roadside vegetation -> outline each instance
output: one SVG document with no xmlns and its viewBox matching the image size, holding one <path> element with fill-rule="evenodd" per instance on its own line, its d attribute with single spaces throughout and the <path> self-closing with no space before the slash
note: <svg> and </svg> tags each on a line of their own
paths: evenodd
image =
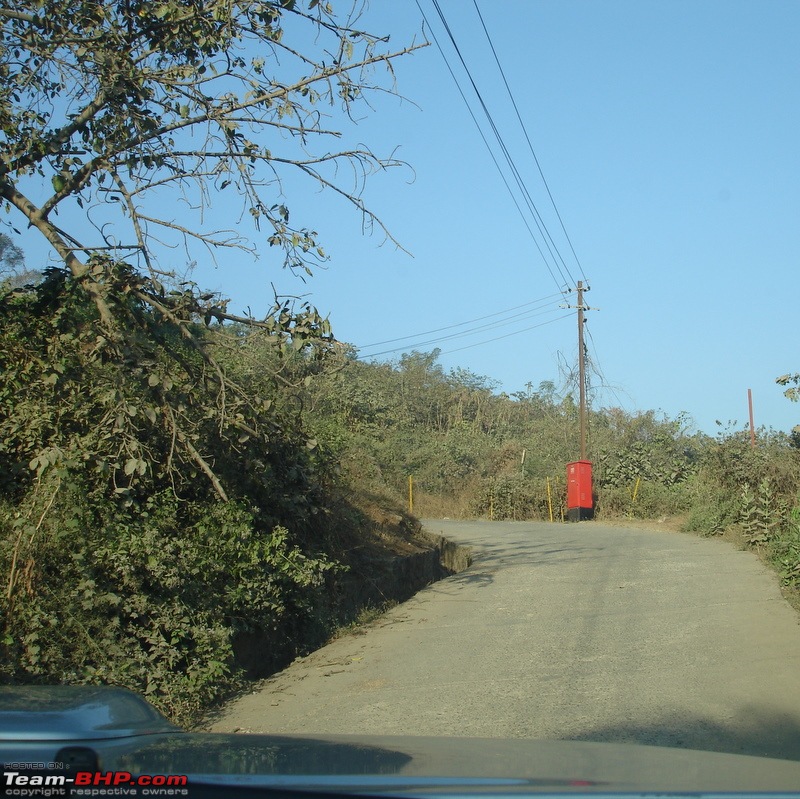
<svg viewBox="0 0 800 799">
<path fill-rule="evenodd" d="M 375 577 L 375 562 L 413 546 L 415 523 L 408 506 L 409 477 L 413 480 L 414 516 L 505 520 L 561 520 L 565 511 L 565 464 L 576 458 L 578 429 L 576 400 L 547 381 L 512 396 L 498 392 L 492 381 L 465 370 L 444 371 L 435 353 L 408 353 L 393 363 L 362 363 L 351 348 L 326 339 L 324 345 L 293 348 L 290 337 L 234 323 L 208 325 L 197 319 L 194 330 L 236 390 L 227 400 L 226 424 L 220 424 L 218 386 L 189 365 L 200 358 L 171 323 L 132 301 L 130 308 L 158 342 L 138 364 L 110 356 L 98 340 L 98 311 L 65 270 L 49 269 L 25 287 L 7 285 L 0 293 L 0 561 L 3 571 L 3 681 L 109 682 L 133 687 L 182 723 L 190 723 L 237 682 L 257 657 L 261 675 L 319 644 L 382 595 L 361 590 Z M 760 430 L 755 449 L 744 431 L 726 430 L 713 437 L 694 431 L 688 419 L 609 408 L 589 413 L 589 448 L 594 465 L 597 519 L 667 519 L 701 535 L 733 534 L 772 562 L 790 591 L 800 586 L 800 451 L 794 436 Z M 182 436 L 197 452 L 177 446 Z"/>
<path fill-rule="evenodd" d="M 332 357 L 309 391 L 307 418 L 317 437 L 341 466 L 352 486 L 393 495 L 398 504 L 407 502 L 409 478 L 413 481 L 413 513 L 423 517 L 562 520 L 566 512 L 565 464 L 576 459 L 579 427 L 576 399 L 568 389 L 559 393 L 551 380 L 512 395 L 501 393 L 490 379 L 459 369 L 445 372 L 437 361 L 437 353 L 408 353 L 393 363 L 364 363 L 345 348 Z M 628 412 L 614 407 L 594 410 L 589 413 L 589 454 L 593 463 L 596 519 L 603 521 L 630 519 L 663 522 L 669 527 L 706 536 L 724 536 L 757 552 L 777 570 L 791 603 L 800 609 L 800 435 L 760 429 L 754 447 L 746 430 L 721 427 L 715 437 L 697 431 L 686 414 L 673 419 L 652 411 Z M 797 400 L 798 376 L 786 375 L 776 381 L 787 386 L 787 398 Z"/>
<path fill-rule="evenodd" d="M 230 425 L 222 426 L 212 404 L 221 401 L 213 382 L 195 379 L 175 364 L 197 357 L 168 323 L 151 319 L 146 308 L 135 309 L 179 355 L 169 361 L 154 347 L 150 362 L 139 365 L 106 357 L 97 342 L 97 310 L 63 270 L 48 270 L 39 284 L 0 292 L 0 561 L 2 565 L 3 681 L 108 682 L 135 688 L 185 724 L 234 683 L 242 666 L 264 675 L 318 644 L 381 594 L 364 590 L 380 559 L 413 547 L 415 525 L 383 491 L 354 491 L 340 475 L 331 445 L 314 438 L 303 411 L 309 383 L 326 367 L 315 354 L 285 350 L 283 337 L 234 325 L 197 329 L 239 394 L 228 398 Z M 178 443 L 183 435 L 213 471 L 213 480 Z M 164 394 L 175 409 L 174 419 L 164 408 Z"/>
<path fill-rule="evenodd" d="M 577 400 L 569 390 L 559 393 L 551 380 L 512 395 L 501 393 L 490 379 L 459 369 L 446 373 L 437 362 L 437 353 L 408 353 L 393 363 L 364 363 L 345 349 L 334 355 L 309 391 L 307 418 L 320 439 L 355 482 L 393 493 L 399 503 L 406 501 L 409 476 L 413 479 L 414 512 L 420 516 L 481 517 L 501 520 L 562 519 L 566 510 L 565 464 L 574 460 L 579 449 Z M 667 518 L 684 530 L 710 536 L 738 530 L 744 542 L 769 553 L 788 583 L 797 580 L 797 537 L 800 526 L 800 441 L 797 435 L 761 429 L 753 448 L 748 431 L 721 427 L 716 437 L 698 432 L 687 415 L 672 419 L 653 411 L 631 412 L 612 407 L 589 411 L 589 453 L 593 462 L 596 516 L 600 520 L 627 518 L 657 520 Z"/>
<path fill-rule="evenodd" d="M 309 306 L 281 297 L 259 318 L 230 314 L 226 298 L 191 281 L 193 263 L 227 251 L 261 255 L 270 267 L 308 276 L 328 258 L 310 222 L 290 213 L 291 190 L 323 191 L 352 207 L 367 228 L 392 238 L 359 194 L 369 174 L 404 167 L 393 155 L 372 153 L 355 127 L 373 98 L 395 94 L 392 63 L 426 42 L 398 46 L 358 22 L 363 5 L 301 0 L 134 0 L 46 0 L 24 4 L 0 0 L 0 206 L 6 226 L 0 244 L 0 540 L 2 652 L 0 675 L 5 682 L 108 682 L 138 689 L 176 720 L 186 723 L 235 682 L 242 662 L 268 670 L 318 642 L 370 592 L 359 589 L 375 559 L 388 549 L 409 547 L 414 525 L 400 513 L 387 513 L 379 496 L 354 505 L 302 418 L 303 392 L 334 343 L 327 321 Z M 40 235 L 58 261 L 27 266 L 11 234 L 24 226 Z M 235 209 L 231 229 L 215 228 L 215 207 Z"/>
</svg>

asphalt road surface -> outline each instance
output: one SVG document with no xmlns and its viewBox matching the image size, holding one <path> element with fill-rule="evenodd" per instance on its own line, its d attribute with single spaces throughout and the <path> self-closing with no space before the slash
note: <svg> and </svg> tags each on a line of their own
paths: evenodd
<svg viewBox="0 0 800 799">
<path fill-rule="evenodd" d="M 781 597 L 778 581 L 755 557 L 724 542 L 665 531 L 618 528 L 592 523 L 566 524 L 426 521 L 427 529 L 473 547 L 474 565 L 466 571 L 429 587 L 358 634 L 344 636 L 260 684 L 258 690 L 228 705 L 212 724 L 212 730 L 278 733 L 463 736 L 625 742 L 758 755 L 800 760 L 800 626 L 797 615 Z"/>
</svg>

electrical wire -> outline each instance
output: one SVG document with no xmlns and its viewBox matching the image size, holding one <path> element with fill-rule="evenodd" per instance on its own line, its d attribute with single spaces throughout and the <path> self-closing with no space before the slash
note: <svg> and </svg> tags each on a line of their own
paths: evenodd
<svg viewBox="0 0 800 799">
<path fill-rule="evenodd" d="M 565 285 L 571 292 L 576 282 L 566 261 L 561 253 L 533 199 L 467 64 L 438 1 L 430 0 L 466 75 L 524 202 L 541 238 L 544 248 L 535 234 L 489 142 L 420 2 L 416 0 L 416 4 L 429 31 L 505 186 L 549 273 L 560 293 L 564 293 Z M 584 280 L 588 284 L 585 274 L 543 171 L 480 9 L 476 0 L 473 4 L 542 182 L 578 269 Z M 358 355 L 360 361 L 406 350 L 409 346 L 420 347 L 473 335 L 486 330 L 498 329 L 518 321 L 552 313 L 555 309 L 530 308 L 519 313 L 455 333 L 366 355 Z M 545 298 L 464 322 L 446 326 L 422 333 L 391 339 L 365 346 L 364 349 L 410 340 L 458 328 L 542 303 L 557 295 Z M 565 319 L 573 315 L 569 313 L 521 329 L 446 351 L 452 353 L 491 343 Z M 589 335 L 595 354 L 594 366 L 601 379 L 622 405 L 613 387 L 609 385 L 599 364 L 593 338 L 590 331 Z M 556 278 L 557 271 L 562 283 Z"/>
<path fill-rule="evenodd" d="M 556 318 L 516 331 L 469 345 L 451 350 L 443 351 L 442 354 L 448 354 L 468 349 L 489 343 L 493 343 L 499 340 L 523 333 L 570 317 L 573 314 L 564 314 Z"/>
<path fill-rule="evenodd" d="M 545 176 L 514 97 L 485 22 L 480 10 L 477 0 L 472 1 L 496 63 L 519 123 L 540 176 L 566 239 L 583 278 L 587 280 L 581 264 L 565 226 Z"/>
<path fill-rule="evenodd" d="M 563 314 L 555 318 L 505 334 L 461 347 L 449 350 L 441 351 L 440 354 L 448 354 L 458 352 L 491 343 L 529 331 L 571 317 L 573 314 Z M 398 348 L 395 350 L 390 350 L 383 353 L 379 353 L 363 356 L 359 355 L 357 360 L 367 360 L 382 354 L 404 351 L 407 348 Z"/>
<path fill-rule="evenodd" d="M 435 9 L 467 76 L 490 126 L 497 140 L 519 188 L 525 200 L 554 263 L 565 283 L 574 284 L 574 278 L 570 274 L 568 282 L 558 261 L 566 267 L 564 260 L 559 253 L 557 259 L 553 251 L 556 245 L 551 246 L 552 239 L 540 214 L 505 143 L 503 138 L 469 68 L 440 6 L 438 0 L 431 0 Z"/>
<path fill-rule="evenodd" d="M 479 332 L 501 328 L 520 320 L 518 317 L 529 318 L 534 318 L 560 309 L 557 308 L 551 308 L 534 312 L 524 312 L 508 319 L 482 325 L 472 329 L 415 343 L 411 345 L 402 346 L 369 354 L 363 357 L 377 357 L 383 355 L 407 350 L 409 346 L 420 347 L 434 345 L 446 341 L 472 335 Z"/>
<path fill-rule="evenodd" d="M 432 0 L 433 5 L 467 76 L 480 105 L 520 192 L 537 227 L 562 282 L 559 283 L 540 245 L 527 222 L 511 189 L 476 118 L 441 45 L 419 0 L 416 0 L 417 6 L 461 95 L 508 190 L 517 206 L 550 274 L 559 290 L 575 282 L 568 269 L 562 269 L 561 264 L 566 265 L 559 253 L 557 258 L 553 251 L 552 238 L 547 231 L 546 226 L 527 188 L 508 148 L 476 83 L 437 0 Z"/>
<path fill-rule="evenodd" d="M 552 258 L 563 280 L 565 271 L 571 280 L 570 291 L 576 282 L 569 267 L 560 252 L 525 184 L 485 103 L 437 0 L 431 0 L 435 9 L 468 78 L 519 188 L 536 223 L 545 245 Z M 502 65 L 477 1 L 473 0 L 474 7 L 508 95 L 547 194 L 578 269 L 588 288 L 588 280 L 545 176 Z M 466 99 L 441 47 L 437 40 L 437 45 L 478 129 L 498 169 L 498 164 Z M 593 338 L 589 333 L 595 356 L 597 373 L 606 388 L 612 392 L 618 403 L 622 404 L 617 392 L 609 383 L 600 366 Z M 553 273 L 537 241 L 537 247 L 552 277 Z M 509 184 L 504 180 L 510 192 Z M 425 19 L 430 28 L 430 23 Z"/>
<path fill-rule="evenodd" d="M 599 362 L 599 357 L 595 343 L 590 329 L 586 325 L 584 329 L 587 334 L 592 348 L 594 352 L 594 358 L 592 361 L 592 367 L 602 381 L 602 387 L 610 391 L 616 400 L 619 407 L 624 409 L 625 405 L 620 398 L 615 388 L 608 380 Z"/>
<path fill-rule="evenodd" d="M 418 0 L 415 1 L 444 62 L 486 148 L 488 153 L 518 212 L 551 277 L 559 291 L 563 291 L 563 284 L 559 283 L 519 203 L 505 175 L 463 90 L 427 17 Z"/>
<path fill-rule="evenodd" d="M 556 297 L 560 296 L 560 294 L 553 294 L 543 298 L 518 305 L 511 308 L 507 309 L 443 327 L 419 333 L 373 343 L 359 347 L 360 350 L 420 337 L 456 328 L 495 317 L 533 305 L 537 305 L 548 301 Z"/>
</svg>

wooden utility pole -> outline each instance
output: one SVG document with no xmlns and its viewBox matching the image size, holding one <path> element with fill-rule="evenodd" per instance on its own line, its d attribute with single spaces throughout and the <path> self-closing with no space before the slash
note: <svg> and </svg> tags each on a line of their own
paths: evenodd
<svg viewBox="0 0 800 799">
<path fill-rule="evenodd" d="M 577 294 L 577 305 L 567 305 L 562 307 L 577 308 L 578 330 L 578 355 L 579 377 L 579 412 L 580 434 L 580 460 L 585 461 L 587 457 L 587 413 L 585 361 L 584 327 L 585 321 L 584 312 L 588 310 L 595 310 L 584 304 L 583 294 L 591 289 L 588 285 L 584 286 L 583 281 L 578 281 L 576 290 Z"/>
<path fill-rule="evenodd" d="M 752 397 L 752 390 L 748 388 L 748 397 L 749 419 L 750 432 L 751 448 L 755 449 L 756 445 L 755 429 L 754 424 L 754 417 Z"/>
<path fill-rule="evenodd" d="M 582 281 L 578 281 L 577 286 L 578 335 L 579 363 L 579 403 L 580 425 L 580 459 L 585 461 L 587 457 L 586 442 L 586 433 L 587 421 L 585 375 L 584 336 L 584 317 L 583 292 L 590 289 L 584 287 Z"/>
<path fill-rule="evenodd" d="M 591 309 L 584 304 L 583 293 L 589 290 L 589 286 L 584 286 L 583 281 L 577 281 L 577 303 L 574 307 L 578 310 L 579 384 L 580 461 L 567 463 L 567 517 L 571 522 L 594 518 L 594 494 L 592 486 L 592 464 L 587 459 L 587 412 L 584 328 L 584 312 Z"/>
</svg>

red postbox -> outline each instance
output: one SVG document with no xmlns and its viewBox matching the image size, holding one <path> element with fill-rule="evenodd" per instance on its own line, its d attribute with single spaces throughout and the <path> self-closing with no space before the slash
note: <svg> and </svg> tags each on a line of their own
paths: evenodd
<svg viewBox="0 0 800 799">
<path fill-rule="evenodd" d="M 592 467 L 591 461 L 578 461 L 567 464 L 567 520 L 572 521 L 579 521 L 593 518 Z"/>
</svg>

